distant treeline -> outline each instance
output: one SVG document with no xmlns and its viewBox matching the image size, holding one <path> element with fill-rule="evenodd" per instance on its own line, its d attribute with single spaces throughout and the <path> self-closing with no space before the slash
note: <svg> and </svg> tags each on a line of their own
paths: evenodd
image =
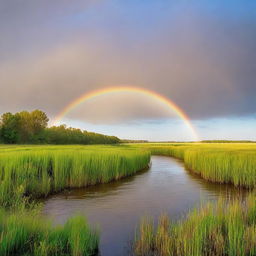
<svg viewBox="0 0 256 256">
<path fill-rule="evenodd" d="M 0 121 L 0 142 L 8 144 L 113 144 L 120 143 L 120 139 L 114 136 L 109 136 L 101 134 L 91 132 L 83 131 L 79 129 L 73 128 L 68 128 L 64 125 L 59 126 L 47 127 L 49 119 L 45 113 L 40 110 L 35 110 L 31 112 L 26 111 L 22 111 L 14 114 L 9 112 L 2 115 Z"/>
<path fill-rule="evenodd" d="M 124 143 L 148 143 L 148 140 L 136 140 L 126 139 L 122 139 L 121 142 Z"/>
<path fill-rule="evenodd" d="M 205 140 L 201 141 L 201 143 L 256 143 L 255 141 L 245 140 Z"/>
</svg>

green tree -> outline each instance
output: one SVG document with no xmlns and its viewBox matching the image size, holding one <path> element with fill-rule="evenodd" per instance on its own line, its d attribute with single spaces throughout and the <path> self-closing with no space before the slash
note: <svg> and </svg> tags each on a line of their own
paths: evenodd
<svg viewBox="0 0 256 256">
<path fill-rule="evenodd" d="M 47 114 L 40 110 L 35 110 L 30 113 L 31 117 L 31 125 L 34 133 L 36 133 L 40 132 L 47 127 L 49 119 L 48 120 Z"/>
<path fill-rule="evenodd" d="M 83 131 L 79 129 L 68 127 L 68 128 L 64 125 L 47 128 L 47 125 L 49 120 L 46 114 L 39 110 L 35 110 L 31 112 L 26 111 L 22 111 L 15 114 L 10 113 L 6 113 L 2 115 L 0 125 L 0 142 L 9 143 L 30 143 L 34 144 L 37 143 L 60 144 L 112 144 L 121 143 L 118 137 L 112 136 L 108 136 L 101 134 L 91 132 Z"/>
<path fill-rule="evenodd" d="M 18 114 L 13 114 L 9 112 L 8 113 L 4 113 L 1 117 L 1 134 L 2 140 L 4 143 L 15 144 L 13 143 L 18 143 L 20 139 L 19 129 L 20 127 L 20 119 Z"/>
<path fill-rule="evenodd" d="M 35 110 L 31 112 L 25 111 L 19 112 L 18 114 L 20 118 L 20 130 L 19 128 L 20 135 L 20 139 L 22 143 L 36 143 L 43 142 L 44 138 L 43 137 L 44 130 L 47 126 L 48 120 L 49 120 L 46 114 L 43 112 L 39 110 Z"/>
</svg>

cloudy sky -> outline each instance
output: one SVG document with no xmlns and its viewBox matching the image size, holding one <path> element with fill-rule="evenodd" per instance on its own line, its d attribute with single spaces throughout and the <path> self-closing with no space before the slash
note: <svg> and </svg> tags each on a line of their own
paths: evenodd
<svg viewBox="0 0 256 256">
<path fill-rule="evenodd" d="M 174 102 L 187 113 L 201 139 L 256 139 L 256 0 L 171 0 L 145 0 L 141 1 L 129 0 L 79 0 L 75 1 L 65 0 L 0 0 L 0 112 L 41 109 L 53 119 L 66 105 L 84 93 L 111 85 L 132 85 L 154 91 L 165 96 Z M 72 111 L 61 121 L 68 125 L 103 133 L 116 135 L 123 138 L 158 140 L 191 140 L 191 134 L 182 121 L 164 105 L 155 99 L 134 93 L 116 93 L 101 96 L 83 103 Z"/>
</svg>

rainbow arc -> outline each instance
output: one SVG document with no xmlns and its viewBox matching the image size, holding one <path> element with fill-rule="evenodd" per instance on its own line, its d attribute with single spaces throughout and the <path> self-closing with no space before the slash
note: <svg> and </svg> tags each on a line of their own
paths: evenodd
<svg viewBox="0 0 256 256">
<path fill-rule="evenodd" d="M 108 87 L 101 89 L 95 90 L 84 94 L 74 100 L 67 105 L 54 119 L 52 123 L 52 125 L 56 125 L 62 118 L 79 105 L 90 99 L 107 94 L 122 92 L 133 92 L 152 97 L 152 98 L 160 101 L 166 105 L 173 111 L 183 120 L 184 124 L 188 127 L 190 131 L 193 136 L 194 140 L 198 141 L 199 137 L 189 118 L 185 112 L 176 104 L 168 98 L 153 91 L 147 89 L 131 86 L 110 86 L 112 87 Z"/>
</svg>

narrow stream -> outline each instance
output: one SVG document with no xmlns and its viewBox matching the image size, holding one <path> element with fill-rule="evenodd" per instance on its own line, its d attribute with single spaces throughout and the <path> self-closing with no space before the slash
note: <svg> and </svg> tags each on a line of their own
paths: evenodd
<svg viewBox="0 0 256 256">
<path fill-rule="evenodd" d="M 144 171 L 132 177 L 126 178 L 120 181 L 90 187 L 83 189 L 76 189 L 68 191 L 52 196 L 46 200 L 44 205 L 43 214 L 52 219 L 54 223 L 59 224 L 65 223 L 68 218 L 78 213 L 86 216 L 90 224 L 100 227 L 100 252 L 102 256 L 118 256 L 126 255 L 129 248 L 129 241 L 133 240 L 135 229 L 139 222 L 141 217 L 147 215 L 152 216 L 157 220 L 158 216 L 163 212 L 167 213 L 174 219 L 180 218 L 186 214 L 188 210 L 199 205 L 203 202 L 211 200 L 215 200 L 220 196 L 227 198 L 237 196 L 238 193 L 246 194 L 246 191 L 242 191 L 229 185 L 220 185 L 206 182 L 198 176 L 193 174 L 185 169 L 184 164 L 178 160 L 169 157 L 157 156 L 152 156 L 152 165 L 148 171 Z"/>
</svg>

